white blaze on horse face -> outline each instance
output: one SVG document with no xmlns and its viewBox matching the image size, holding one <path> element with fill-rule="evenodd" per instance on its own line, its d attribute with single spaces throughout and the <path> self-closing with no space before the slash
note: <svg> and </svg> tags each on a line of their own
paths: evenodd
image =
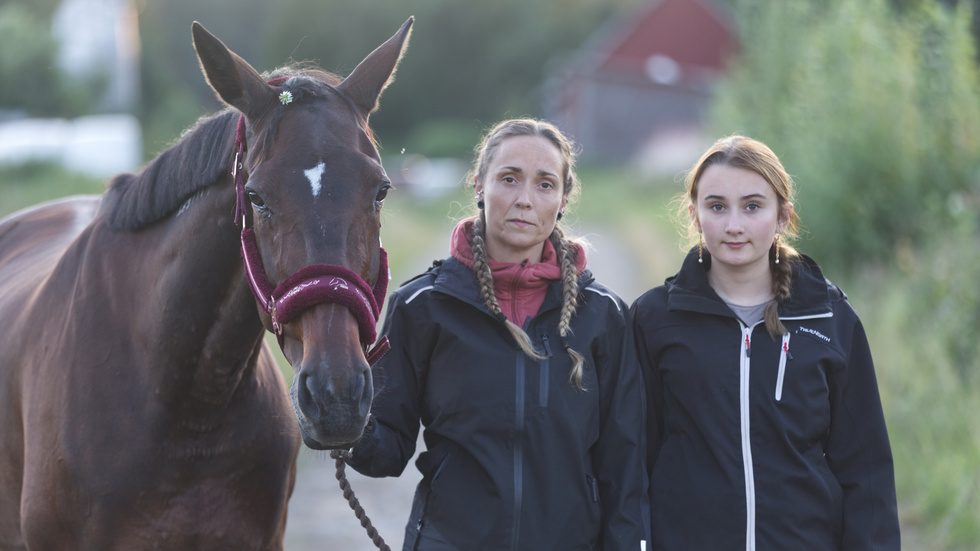
<svg viewBox="0 0 980 551">
<path fill-rule="evenodd" d="M 312 194 L 315 200 L 318 196 L 321 189 L 321 179 L 325 169 L 325 165 L 323 161 L 320 161 L 315 167 L 305 170 L 304 173 L 311 185 Z"/>
</svg>

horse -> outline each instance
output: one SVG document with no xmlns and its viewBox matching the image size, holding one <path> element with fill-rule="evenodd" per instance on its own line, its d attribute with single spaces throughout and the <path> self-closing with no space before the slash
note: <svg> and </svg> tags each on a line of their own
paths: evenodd
<svg viewBox="0 0 980 551">
<path fill-rule="evenodd" d="M 389 274 L 380 240 L 380 209 L 390 186 L 368 121 L 407 47 L 412 17 L 394 35 L 363 59 L 345 79 L 312 67 L 283 67 L 263 76 L 196 21 L 191 35 L 204 76 L 226 108 L 202 118 L 176 142 L 136 173 L 114 176 L 101 196 L 73 196 L 17 212 L 0 222 L 0 507 L 0 550 L 234 549 L 281 550 L 300 442 L 318 450 L 348 447 L 365 427 L 373 393 L 368 351 Z M 295 373 L 289 390 L 263 336 L 272 330 Z"/>
</svg>

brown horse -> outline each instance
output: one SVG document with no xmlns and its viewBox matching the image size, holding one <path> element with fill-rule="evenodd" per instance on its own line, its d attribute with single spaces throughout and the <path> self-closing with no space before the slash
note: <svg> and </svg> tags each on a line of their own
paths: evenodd
<svg viewBox="0 0 980 551">
<path fill-rule="evenodd" d="M 367 121 L 401 56 L 413 22 L 410 18 L 394 36 L 365 58 L 345 80 L 316 70 L 283 68 L 264 78 L 196 22 L 193 27 L 194 46 L 210 86 L 231 108 L 201 121 L 139 173 L 116 176 L 102 197 L 72 197 L 17 213 L 0 222 L 0 550 L 282 549 L 287 500 L 294 486 L 300 435 L 311 448 L 347 446 L 364 428 L 373 392 L 364 347 L 373 341 L 377 307 L 388 279 L 379 239 L 381 206 L 389 185 Z M 275 330 L 295 374 L 291 408 L 285 383 L 263 339 L 265 329 Z"/>
</svg>

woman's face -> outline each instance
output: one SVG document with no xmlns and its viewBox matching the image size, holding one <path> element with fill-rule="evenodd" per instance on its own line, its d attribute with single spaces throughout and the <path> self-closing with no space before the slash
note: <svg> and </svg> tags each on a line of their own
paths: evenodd
<svg viewBox="0 0 980 551">
<path fill-rule="evenodd" d="M 768 255 L 776 234 L 784 228 L 789 220 L 790 204 L 783 210 L 771 185 L 760 175 L 753 171 L 721 164 L 708 166 L 702 174 L 698 184 L 696 204 L 691 206 L 691 214 L 696 228 L 702 232 L 705 246 L 712 256 L 712 271 L 716 266 L 727 272 L 769 273 L 769 260 Z"/>
<path fill-rule="evenodd" d="M 487 252 L 495 261 L 519 263 L 527 259 L 532 263 L 540 262 L 544 243 L 554 229 L 559 211 L 565 207 L 566 198 L 563 192 L 562 175 L 563 160 L 559 149 L 547 139 L 539 136 L 512 136 L 501 141 L 486 170 L 484 180 L 475 181 L 475 192 L 482 192 L 485 206 Z"/>
</svg>

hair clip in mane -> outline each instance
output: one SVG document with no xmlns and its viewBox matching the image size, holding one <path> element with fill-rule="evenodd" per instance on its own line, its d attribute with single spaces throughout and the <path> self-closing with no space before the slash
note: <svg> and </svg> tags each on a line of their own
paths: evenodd
<svg viewBox="0 0 980 551">
<path fill-rule="evenodd" d="M 283 91 L 279 96 L 279 100 L 282 105 L 287 105 L 293 101 L 293 96 L 291 92 L 287 91 Z"/>
</svg>

